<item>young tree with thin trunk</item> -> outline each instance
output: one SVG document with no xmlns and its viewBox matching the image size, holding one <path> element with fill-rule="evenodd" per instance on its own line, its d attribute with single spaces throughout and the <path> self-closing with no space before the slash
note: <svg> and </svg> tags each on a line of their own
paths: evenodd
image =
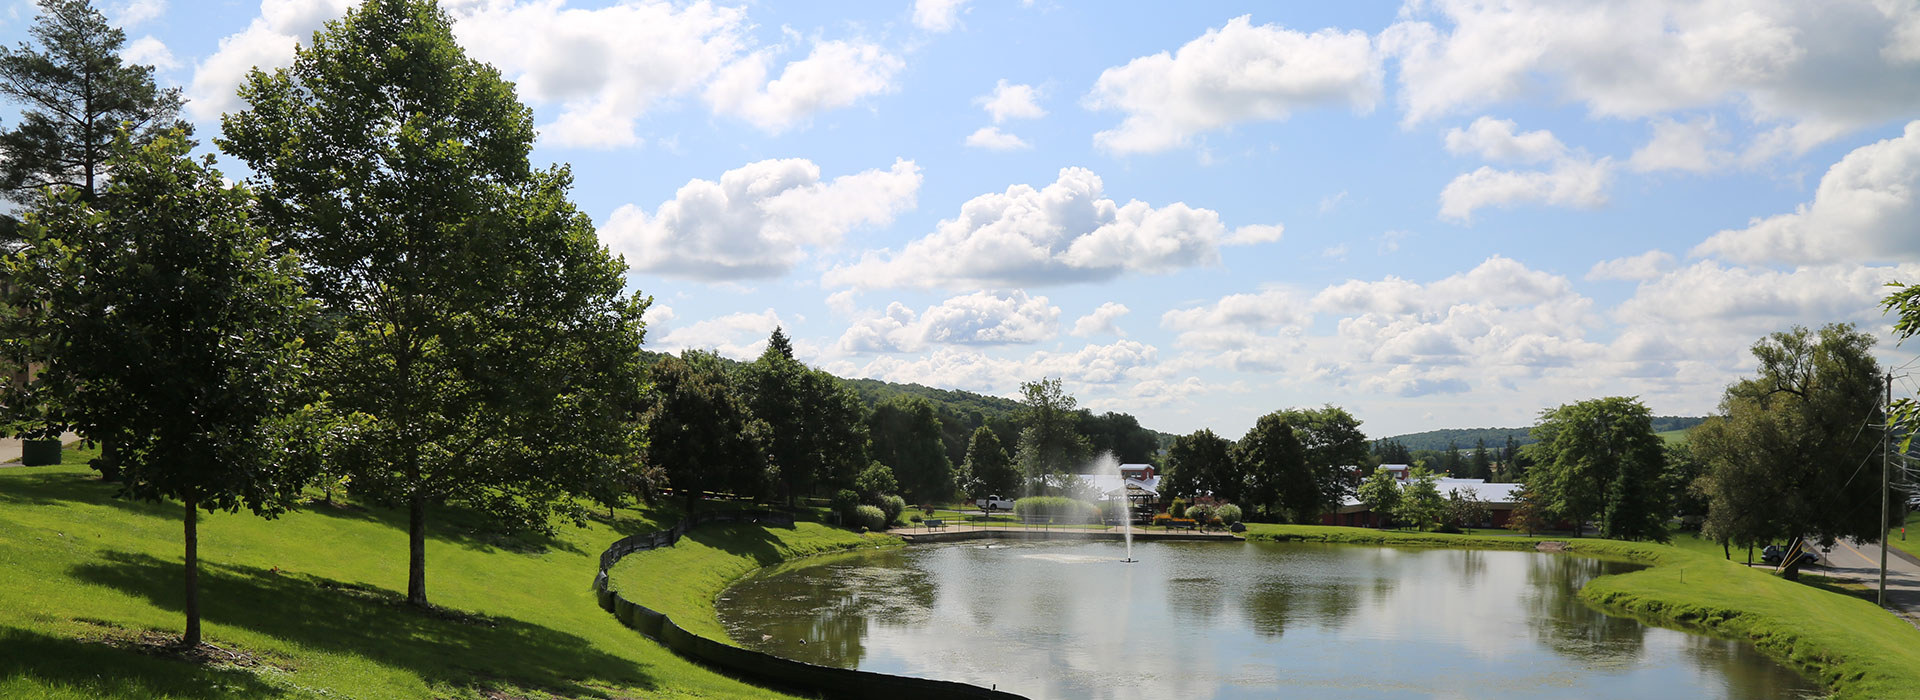
<svg viewBox="0 0 1920 700">
<path fill-rule="evenodd" d="M 504 528 L 545 530 L 558 514 L 579 517 L 576 496 L 605 494 L 606 470 L 634 468 L 641 378 L 637 362 L 644 297 L 623 295 L 625 265 L 599 245 L 592 222 L 567 200 L 571 174 L 562 166 L 536 171 L 528 160 L 534 137 L 532 115 L 496 69 L 468 58 L 454 41 L 449 15 L 428 0 L 369 0 L 316 34 L 285 69 L 251 72 L 240 92 L 248 109 L 224 117 L 221 147 L 251 167 L 264 221 L 281 245 L 299 253 L 330 324 L 316 349 L 323 383 L 341 408 L 370 416 L 370 425 L 336 459 L 351 473 L 355 491 L 408 512 L 408 602 L 427 607 L 425 576 L 428 509 L 449 502 L 473 507 Z"/>
<path fill-rule="evenodd" d="M 963 470 L 966 476 L 964 485 L 972 497 L 982 497 L 990 495 L 1007 495 L 1013 492 L 1019 475 L 996 433 L 988 427 L 982 426 L 975 429 L 970 438 Z"/>
<path fill-rule="evenodd" d="M 56 338 L 43 376 L 63 388 L 77 408 L 118 429 L 106 437 L 120 442 L 124 494 L 144 500 L 180 502 L 183 519 L 186 623 L 183 644 L 191 649 L 201 642 L 198 584 L 198 512 L 248 510 L 270 518 L 288 508 L 318 467 L 321 440 L 331 424 L 311 387 L 302 335 L 316 310 L 297 282 L 300 270 L 294 257 L 273 252 L 265 235 L 249 220 L 250 196 L 243 188 L 227 186 L 210 164 L 191 161 L 183 133 L 135 147 L 124 139 L 113 147 L 114 181 L 89 205 L 72 187 L 45 197 L 29 213 L 27 252 L 8 258 L 6 271 L 24 286 L 42 289 L 50 303 L 41 307 Z"/>
</svg>

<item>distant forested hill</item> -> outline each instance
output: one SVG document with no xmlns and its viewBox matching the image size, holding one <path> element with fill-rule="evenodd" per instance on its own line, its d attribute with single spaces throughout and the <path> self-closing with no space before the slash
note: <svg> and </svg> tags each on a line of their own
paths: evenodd
<svg viewBox="0 0 1920 700">
<path fill-rule="evenodd" d="M 1511 428 L 1488 428 L 1442 429 L 1380 438 L 1374 441 L 1379 443 L 1391 440 L 1398 441 L 1410 450 L 1446 450 L 1450 443 L 1462 450 L 1472 449 L 1480 439 L 1484 439 L 1490 448 L 1503 447 L 1509 434 L 1513 436 L 1517 445 L 1526 445 L 1535 442 L 1530 433 L 1530 427 Z M 1657 416 L 1653 418 L 1653 428 L 1656 433 L 1687 430 L 1705 421 L 1704 417 Z"/>
</svg>

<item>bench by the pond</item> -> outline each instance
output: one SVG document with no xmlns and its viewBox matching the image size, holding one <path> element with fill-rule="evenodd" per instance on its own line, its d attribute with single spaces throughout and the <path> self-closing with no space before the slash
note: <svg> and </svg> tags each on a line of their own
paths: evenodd
<svg viewBox="0 0 1920 700">
<path fill-rule="evenodd" d="M 1194 530 L 1197 525 L 1197 521 L 1190 519 L 1181 519 L 1177 518 L 1164 521 L 1164 525 L 1170 530 L 1175 529 Z"/>
<path fill-rule="evenodd" d="M 933 529 L 943 529 L 947 524 L 941 519 L 928 519 L 923 521 L 924 528 Z"/>
</svg>

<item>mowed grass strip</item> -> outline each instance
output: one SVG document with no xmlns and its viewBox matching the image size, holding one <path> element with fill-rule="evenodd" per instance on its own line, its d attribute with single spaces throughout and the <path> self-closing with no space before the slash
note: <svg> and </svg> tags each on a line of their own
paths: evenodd
<svg viewBox="0 0 1920 700">
<path fill-rule="evenodd" d="M 434 512 L 428 547 L 428 591 L 440 611 L 420 612 L 402 605 L 406 576 L 405 515 L 385 510 L 317 504 L 270 521 L 247 514 L 201 514 L 202 601 L 207 641 L 233 653 L 216 664 L 189 662 L 166 655 L 157 646 L 183 627 L 180 505 L 122 501 L 83 464 L 96 453 L 69 450 L 63 466 L 0 468 L 0 615 L 0 697 L 11 698 L 552 698 L 753 698 L 782 697 L 689 663 L 620 624 L 597 606 L 591 586 L 599 552 L 620 536 L 660 528 L 673 514 L 627 509 L 578 529 L 563 523 L 554 537 L 489 535 L 459 511 Z"/>
<path fill-rule="evenodd" d="M 1648 564 L 1648 568 L 1597 578 L 1583 588 L 1580 595 L 1603 608 L 1637 617 L 1649 623 L 1750 641 L 1763 651 L 1826 685 L 1838 699 L 1886 700 L 1920 697 L 1920 629 L 1842 587 L 1812 576 L 1807 583 L 1787 581 L 1765 570 L 1726 560 L 1716 544 L 1685 536 L 1672 545 L 1579 538 L 1454 535 L 1359 528 L 1250 524 L 1248 538 L 1282 541 L 1311 541 L 1396 546 L 1532 549 L 1541 540 L 1566 541 L 1573 552 L 1584 555 L 1626 559 Z"/>
<path fill-rule="evenodd" d="M 792 529 L 743 523 L 711 524 L 693 530 L 673 546 L 633 553 L 622 559 L 609 574 L 609 588 L 620 592 L 627 600 L 665 614 L 685 630 L 716 641 L 733 644 L 717 616 L 714 603 L 721 592 L 733 582 L 761 568 L 804 557 L 859 548 L 903 545 L 899 538 L 879 533 L 862 534 L 814 522 L 800 521 Z"/>
</svg>

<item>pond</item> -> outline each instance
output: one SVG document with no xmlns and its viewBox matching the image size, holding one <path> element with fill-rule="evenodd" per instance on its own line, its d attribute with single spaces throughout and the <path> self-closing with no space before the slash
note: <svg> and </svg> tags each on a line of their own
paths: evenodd
<svg viewBox="0 0 1920 700">
<path fill-rule="evenodd" d="M 1159 542 L 1134 545 L 1135 563 L 1125 563 L 1119 542 L 970 542 L 860 552 L 806 560 L 763 571 L 726 590 L 718 602 L 719 617 L 737 642 L 768 653 L 819 664 L 972 683 L 1037 698 L 1265 698 L 1269 697 L 1402 698 L 1822 698 L 1820 688 L 1744 643 L 1689 634 L 1602 614 L 1577 597 L 1579 587 L 1595 576 L 1632 570 L 1636 565 L 1566 555 L 1474 550 L 1419 550 L 1316 544 Z"/>
</svg>

